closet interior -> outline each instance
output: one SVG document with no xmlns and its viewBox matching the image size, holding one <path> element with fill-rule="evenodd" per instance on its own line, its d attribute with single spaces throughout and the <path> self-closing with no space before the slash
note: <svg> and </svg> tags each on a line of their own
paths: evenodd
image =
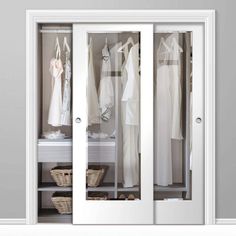
<svg viewBox="0 0 236 236">
<path fill-rule="evenodd" d="M 130 74 L 138 78 L 141 73 L 140 69 L 140 32 L 122 32 L 102 33 L 90 32 L 88 36 L 88 70 L 87 93 L 88 110 L 87 141 L 86 200 L 140 200 L 140 152 L 139 148 L 140 136 L 140 116 L 139 111 L 140 93 L 139 89 L 140 81 L 130 85 L 127 81 Z M 72 25 L 68 24 L 58 25 L 41 24 L 38 31 L 38 100 L 39 104 L 38 121 L 38 222 L 72 223 L 72 140 L 73 136 L 72 117 L 72 106 L 73 76 L 72 71 L 73 63 Z M 155 138 L 154 143 L 154 200 L 187 200 L 191 199 L 191 103 L 191 78 L 192 66 L 191 61 L 192 53 L 191 32 L 154 33 L 154 115 Z M 163 106 L 157 107 L 163 101 Z M 158 135 L 162 137 L 159 142 Z M 76 122 L 81 122 L 77 117 Z M 158 147 L 162 148 L 160 153 Z"/>
<path fill-rule="evenodd" d="M 72 210 L 72 188 L 71 184 L 72 168 L 72 133 L 71 116 L 72 98 L 71 94 L 72 78 L 71 69 L 72 71 L 72 25 L 60 25 L 47 24 L 43 25 L 39 25 L 38 36 L 38 53 L 39 57 L 38 64 L 38 100 L 39 104 L 38 119 L 38 206 L 38 223 L 50 222 L 54 223 L 72 223 L 71 208 Z M 67 209 L 60 208 L 60 198 L 67 205 Z M 67 214 L 60 214 L 55 205 L 58 209 Z M 60 179 L 62 174 L 66 179 Z"/>
</svg>

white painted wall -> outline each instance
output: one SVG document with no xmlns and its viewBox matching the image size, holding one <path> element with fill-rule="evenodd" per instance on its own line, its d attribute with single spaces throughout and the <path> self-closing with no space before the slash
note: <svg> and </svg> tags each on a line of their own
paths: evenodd
<svg viewBox="0 0 236 236">
<path fill-rule="evenodd" d="M 219 0 L 138 0 L 105 0 L 101 1 L 91 0 L 82 1 L 74 0 L 60 1 L 52 0 L 50 1 L 46 0 L 34 1 L 26 0 L 18 1 L 8 0 L 0 3 L 0 27 L 1 31 L 0 44 L 0 115 L 1 113 L 0 123 L 0 218 L 25 218 L 25 87 L 26 83 L 25 62 L 25 32 L 26 28 L 25 9 L 216 9 L 216 124 L 216 214 L 218 218 L 236 218 L 236 206 L 235 202 L 236 196 L 236 157 L 235 153 L 236 147 L 236 113 L 235 109 L 236 93 L 236 81 L 235 62 L 236 48 L 235 44 L 236 40 L 236 33 L 233 27 L 236 21 L 236 0 L 230 0 L 225 1 Z"/>
</svg>

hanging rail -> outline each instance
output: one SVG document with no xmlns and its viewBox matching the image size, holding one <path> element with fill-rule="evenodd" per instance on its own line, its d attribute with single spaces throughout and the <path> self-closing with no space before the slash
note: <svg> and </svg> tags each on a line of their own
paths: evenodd
<svg viewBox="0 0 236 236">
<path fill-rule="evenodd" d="M 59 33 L 57 34 L 62 33 L 68 33 L 68 34 L 72 33 L 72 27 L 68 26 L 43 26 L 41 30 L 40 29 L 40 33 L 57 33 L 55 34 Z"/>
</svg>

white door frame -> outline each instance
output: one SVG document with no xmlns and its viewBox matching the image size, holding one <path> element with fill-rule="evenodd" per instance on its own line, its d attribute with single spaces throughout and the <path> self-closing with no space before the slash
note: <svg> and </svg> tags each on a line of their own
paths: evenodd
<svg viewBox="0 0 236 236">
<path fill-rule="evenodd" d="M 205 131 L 205 150 L 204 148 L 205 157 L 205 224 L 215 224 L 215 11 L 213 10 L 27 10 L 26 13 L 26 220 L 27 224 L 32 224 L 37 223 L 37 131 L 37 64 L 37 54 L 38 24 L 43 23 L 84 23 L 107 22 L 120 23 L 124 22 L 131 23 L 180 23 L 184 24 L 195 23 L 199 23 L 204 25 L 204 44 L 205 48 L 204 75 L 204 85 Z"/>
</svg>

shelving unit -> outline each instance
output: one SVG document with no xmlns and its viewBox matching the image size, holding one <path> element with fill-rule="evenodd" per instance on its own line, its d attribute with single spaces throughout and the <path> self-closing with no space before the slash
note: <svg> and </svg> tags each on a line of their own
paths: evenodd
<svg viewBox="0 0 236 236">
<path fill-rule="evenodd" d="M 39 172 L 42 171 L 42 165 L 53 164 L 57 165 L 57 163 L 72 163 L 72 139 L 68 139 L 52 140 L 39 138 L 38 141 L 38 158 Z M 112 138 L 100 139 L 96 139 L 88 138 L 88 145 L 90 148 L 88 149 L 89 155 L 89 163 L 93 164 L 98 162 L 101 163 L 114 164 L 115 158 L 116 139 Z M 38 222 L 43 223 L 72 223 L 72 215 L 62 215 L 58 213 L 56 209 L 48 208 L 39 208 L 38 215 Z M 42 182 L 42 181 L 40 176 L 38 187 L 38 192 L 40 195 L 47 192 L 49 193 L 60 192 L 68 192 L 72 191 L 72 187 L 62 187 L 58 186 L 53 182 Z M 116 189 L 114 183 L 104 183 L 100 186 L 96 187 L 88 187 L 86 192 L 112 192 L 114 193 Z M 97 155 L 98 152 L 102 152 L 103 156 L 98 160 Z M 39 199 L 43 199 L 40 196 Z"/>
<path fill-rule="evenodd" d="M 57 186 L 55 182 L 46 182 L 47 181 L 51 181 L 53 180 L 48 178 L 50 174 L 48 168 L 46 171 L 48 176 L 46 181 L 45 180 L 46 176 L 43 181 L 42 171 L 45 166 L 56 166 L 60 163 L 72 163 L 72 139 L 67 139 L 55 140 L 43 139 L 39 138 L 38 141 L 38 174 L 39 178 L 38 185 L 39 206 L 38 213 L 38 223 L 72 223 L 72 215 L 66 215 L 57 213 L 59 212 L 54 208 L 43 208 L 43 201 L 45 201 L 49 201 L 42 197 L 46 195 L 48 200 L 49 195 L 51 199 L 51 197 L 54 192 L 71 192 L 73 187 L 65 187 Z M 52 202 L 50 207 L 53 207 Z M 50 204 L 47 202 L 47 205 Z"/>
</svg>

